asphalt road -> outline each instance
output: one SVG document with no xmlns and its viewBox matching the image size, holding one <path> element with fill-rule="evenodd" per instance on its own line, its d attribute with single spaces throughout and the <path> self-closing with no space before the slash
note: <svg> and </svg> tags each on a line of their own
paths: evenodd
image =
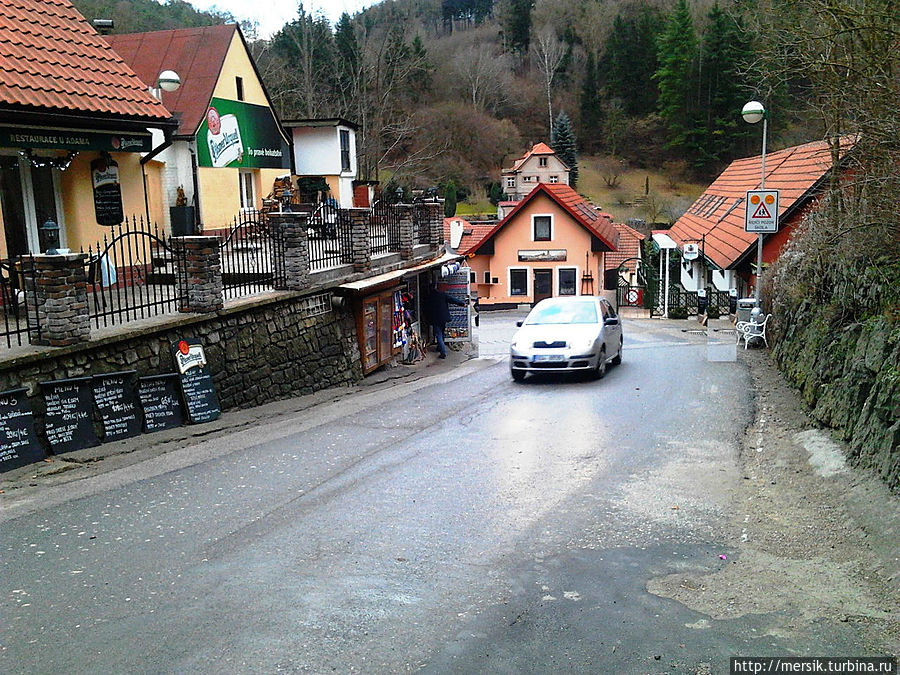
<svg viewBox="0 0 900 675">
<path fill-rule="evenodd" d="M 470 360 L 430 377 L 273 417 L 263 424 L 208 440 L 194 439 L 159 457 L 76 482 L 0 516 L 0 671 L 7 673 L 433 672 L 490 673 L 727 673 L 728 656 L 797 652 L 799 646 L 762 631 L 753 615 L 720 622 L 646 590 L 650 580 L 674 573 L 711 571 L 734 563 L 734 534 L 727 519 L 737 472 L 738 441 L 752 413 L 745 365 L 708 361 L 706 341 L 660 323 L 625 321 L 624 363 L 599 381 L 553 377 L 513 384 L 505 360 Z M 515 316 L 483 317 L 482 354 L 500 354 Z M 841 651 L 829 636 L 810 634 L 804 649 Z"/>
</svg>

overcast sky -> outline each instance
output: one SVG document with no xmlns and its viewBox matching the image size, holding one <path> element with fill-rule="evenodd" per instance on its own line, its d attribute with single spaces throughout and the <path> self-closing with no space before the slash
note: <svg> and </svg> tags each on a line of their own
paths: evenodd
<svg viewBox="0 0 900 675">
<path fill-rule="evenodd" d="M 250 19 L 258 22 L 260 30 L 260 37 L 269 37 L 296 16 L 299 0 L 259 0 L 252 2 L 245 0 L 189 0 L 197 9 L 206 10 L 214 6 L 231 13 L 238 19 Z M 303 5 L 307 12 L 315 14 L 321 11 L 334 25 L 344 11 L 352 14 L 369 5 L 376 4 L 378 0 L 303 0 Z"/>
</svg>

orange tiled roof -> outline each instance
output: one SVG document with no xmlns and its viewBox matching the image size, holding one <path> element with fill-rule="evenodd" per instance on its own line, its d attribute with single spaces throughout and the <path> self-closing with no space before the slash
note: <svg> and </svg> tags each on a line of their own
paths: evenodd
<svg viewBox="0 0 900 675">
<path fill-rule="evenodd" d="M 535 145 L 521 157 L 517 159 L 511 169 L 505 170 L 506 172 L 517 171 L 527 159 L 534 155 L 555 154 L 555 151 L 549 146 L 542 142 L 535 144 Z"/>
<path fill-rule="evenodd" d="M 623 223 L 612 223 L 619 235 L 618 246 L 618 250 L 605 256 L 605 269 L 614 269 L 627 260 L 641 257 L 641 251 L 642 241 L 646 238 L 643 234 Z M 637 266 L 631 262 L 628 269 L 633 269 Z"/>
<path fill-rule="evenodd" d="M 713 263 L 724 270 L 732 266 L 757 242 L 757 234 L 744 231 L 746 190 L 758 189 L 761 175 L 761 155 L 735 161 L 714 181 L 667 233 L 681 246 L 690 241 L 700 242 L 705 234 L 705 255 Z M 832 168 L 832 159 L 827 141 L 816 141 L 767 154 L 765 188 L 779 190 L 779 218 L 793 211 L 812 196 L 821 180 Z M 841 141 L 841 156 L 851 149 L 855 141 L 852 137 L 844 137 Z"/>
<path fill-rule="evenodd" d="M 480 222 L 472 223 L 460 217 L 454 216 L 453 218 L 444 218 L 444 241 L 450 242 L 450 222 L 456 220 L 462 221 L 464 229 L 460 244 L 455 251 L 461 255 L 468 254 L 471 250 L 473 244 L 479 241 L 489 232 L 493 229 L 495 223 L 491 222 Z"/>
<path fill-rule="evenodd" d="M 618 233 L 614 227 L 610 216 L 597 210 L 584 198 L 568 185 L 539 183 L 527 196 L 517 203 L 515 208 L 504 218 L 473 243 L 466 251 L 459 249 L 461 254 L 473 253 L 510 221 L 533 199 L 539 194 L 544 194 L 561 206 L 575 221 L 601 240 L 610 251 L 616 251 L 618 247 Z"/>
<path fill-rule="evenodd" d="M 160 71 L 168 69 L 177 72 L 182 80 L 182 86 L 174 92 L 165 92 L 163 96 L 166 105 L 179 119 L 178 135 L 192 136 L 197 132 L 208 108 L 228 50 L 237 27 L 232 24 L 203 27 L 105 36 L 107 41 L 135 71 L 140 77 L 154 82 Z"/>
<path fill-rule="evenodd" d="M 0 104 L 26 111 L 59 111 L 144 120 L 167 120 L 172 116 L 148 91 L 148 85 L 141 81 L 74 8 L 68 0 L 4 0 L 0 5 L 0 67 L 4 75 L 0 79 Z"/>
</svg>

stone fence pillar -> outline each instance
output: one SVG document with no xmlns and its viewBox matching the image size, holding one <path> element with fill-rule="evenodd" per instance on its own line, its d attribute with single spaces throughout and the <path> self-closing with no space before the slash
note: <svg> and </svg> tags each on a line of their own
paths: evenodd
<svg viewBox="0 0 900 675">
<path fill-rule="evenodd" d="M 185 237 L 172 237 L 170 241 L 175 254 L 179 307 L 179 312 L 194 313 L 211 313 L 223 308 L 223 280 L 218 236 L 187 236 Z"/>
<path fill-rule="evenodd" d="M 89 341 L 91 333 L 85 267 L 88 255 L 80 254 L 36 255 L 18 262 L 18 267 L 22 273 L 27 302 L 34 305 L 34 315 L 29 315 L 29 343 L 36 345 L 63 346 Z"/>
<path fill-rule="evenodd" d="M 402 260 L 410 260 L 413 256 L 413 251 L 417 234 L 413 217 L 413 210 L 411 205 L 401 204 L 396 206 L 399 213 L 399 252 Z"/>
<path fill-rule="evenodd" d="M 348 210 L 350 215 L 352 260 L 355 272 L 365 272 L 371 270 L 371 252 L 370 237 L 371 209 L 352 208 Z"/>
<path fill-rule="evenodd" d="M 430 245 L 432 249 L 442 249 L 444 245 L 443 208 L 443 204 L 438 202 L 431 202 L 426 203 L 427 215 L 430 225 Z"/>
<path fill-rule="evenodd" d="M 295 213 L 269 214 L 269 220 L 274 231 L 279 231 L 280 236 L 275 238 L 276 243 L 280 240 L 283 247 L 284 271 L 284 279 L 276 278 L 275 290 L 303 290 L 309 286 L 310 276 L 310 259 L 308 225 L 308 214 Z"/>
</svg>

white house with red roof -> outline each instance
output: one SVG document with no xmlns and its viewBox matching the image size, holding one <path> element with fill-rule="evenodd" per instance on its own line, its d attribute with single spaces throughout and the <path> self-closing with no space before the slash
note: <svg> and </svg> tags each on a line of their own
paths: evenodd
<svg viewBox="0 0 900 675">
<path fill-rule="evenodd" d="M 535 303 L 547 297 L 571 295 L 597 295 L 602 293 L 603 273 L 606 268 L 606 257 L 618 250 L 619 235 L 609 215 L 600 212 L 568 185 L 539 183 L 497 224 L 476 226 L 458 218 L 446 219 L 445 225 L 450 244 L 458 243 L 455 251 L 468 257 L 482 307 L 497 309 Z"/>
<path fill-rule="evenodd" d="M 536 144 L 521 157 L 516 160 L 511 168 L 502 170 L 502 181 L 504 192 L 508 195 L 511 202 L 518 202 L 531 192 L 538 183 L 569 185 L 569 176 L 570 170 L 547 144 L 542 142 Z M 501 219 L 509 211 L 503 212 L 501 206 L 501 213 L 497 214 Z"/>
<path fill-rule="evenodd" d="M 697 245 L 701 256 L 694 262 L 682 262 L 681 282 L 686 290 L 695 291 L 708 286 L 720 291 L 737 289 L 739 296 L 748 296 L 756 280 L 755 269 L 758 234 L 744 231 L 746 191 L 759 189 L 762 167 L 761 155 L 735 161 L 719 176 L 675 223 L 668 233 L 682 251 L 689 244 Z M 827 141 L 815 141 L 766 154 L 765 189 L 779 189 L 779 232 L 764 235 L 763 259 L 764 265 L 775 261 L 796 227 L 810 209 L 815 208 L 816 201 L 833 168 L 831 148 Z M 855 140 L 849 136 L 839 140 L 841 159 L 853 146 Z"/>
</svg>

